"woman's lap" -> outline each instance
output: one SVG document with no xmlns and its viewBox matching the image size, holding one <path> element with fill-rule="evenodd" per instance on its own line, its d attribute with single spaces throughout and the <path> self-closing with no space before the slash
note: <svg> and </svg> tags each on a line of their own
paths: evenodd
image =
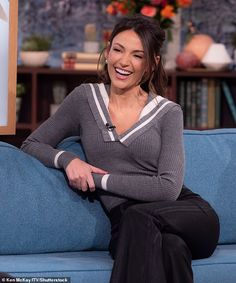
<svg viewBox="0 0 236 283">
<path fill-rule="evenodd" d="M 177 201 L 161 201 L 146 203 L 138 203 L 134 201 L 129 201 L 121 205 L 113 210 L 110 216 L 110 218 L 112 225 L 112 236 L 111 245 L 113 248 L 117 241 L 120 222 L 124 220 L 131 211 L 134 218 L 136 213 L 138 218 L 142 214 L 149 218 L 152 217 L 161 233 L 168 233 L 177 235 L 185 241 L 189 248 L 194 259 L 208 257 L 213 253 L 217 243 L 219 235 L 219 223 L 217 215 L 209 204 L 198 195 L 193 193 L 185 187 Z"/>
</svg>

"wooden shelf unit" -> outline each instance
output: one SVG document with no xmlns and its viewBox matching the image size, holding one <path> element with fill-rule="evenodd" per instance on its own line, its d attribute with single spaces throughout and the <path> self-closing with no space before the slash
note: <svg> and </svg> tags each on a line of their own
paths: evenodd
<svg viewBox="0 0 236 283">
<path fill-rule="evenodd" d="M 26 85 L 26 92 L 23 98 L 19 119 L 16 127 L 17 129 L 16 135 L 12 136 L 1 136 L 1 140 L 4 141 L 9 142 L 19 147 L 23 140 L 45 120 L 50 116 L 50 104 L 53 103 L 52 89 L 55 82 L 60 81 L 66 82 L 67 94 L 82 83 L 91 82 L 96 82 L 97 78 L 96 71 L 65 70 L 60 68 L 37 68 L 23 67 L 19 66 L 18 69 L 17 81 Z M 198 71 L 174 71 L 168 72 L 169 84 L 168 98 L 179 103 L 179 85 L 182 80 L 194 80 L 198 81 L 203 78 L 221 80 L 225 80 L 232 88 L 234 99 L 236 102 L 236 72 L 215 72 L 196 70 Z M 225 99 L 222 98 L 220 127 L 234 127 L 236 126 Z"/>
</svg>

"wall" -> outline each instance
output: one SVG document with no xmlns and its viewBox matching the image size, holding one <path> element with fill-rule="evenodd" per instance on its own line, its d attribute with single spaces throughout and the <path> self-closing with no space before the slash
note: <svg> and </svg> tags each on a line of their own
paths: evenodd
<svg viewBox="0 0 236 283">
<path fill-rule="evenodd" d="M 226 44 L 229 51 L 232 55 L 233 48 L 231 42 L 231 36 L 233 32 L 236 32 L 236 0 L 226 0 L 222 1 L 214 0 L 193 0 L 193 4 L 190 8 L 185 10 L 183 14 L 185 19 L 191 19 L 195 24 L 198 32 L 207 34 L 212 36 L 215 41 L 217 42 Z M 235 22 L 235 25 L 231 24 Z"/>
<path fill-rule="evenodd" d="M 19 0 L 19 46 L 21 45 L 22 39 L 28 35 L 36 33 L 45 35 L 53 38 L 53 58 L 51 58 L 50 65 L 55 65 L 59 64 L 58 57 L 59 59 L 61 51 L 68 50 L 76 50 L 80 51 L 83 49 L 84 29 L 85 24 L 90 23 L 96 23 L 98 32 L 97 36 L 100 41 L 102 30 L 113 26 L 114 18 L 107 15 L 104 11 L 105 8 L 104 1 L 98 0 L 23 0 Z"/>
<path fill-rule="evenodd" d="M 81 51 L 83 47 L 84 31 L 84 25 L 87 23 L 96 23 L 98 30 L 98 38 L 101 39 L 102 30 L 111 27 L 114 23 L 114 17 L 109 17 L 104 11 L 105 1 L 99 0 L 60 0 L 56 1 L 52 0 L 19 0 L 19 47 L 23 36 L 34 33 L 39 33 L 51 36 L 53 37 L 53 55 L 49 65 L 56 65 L 60 64 L 59 60 L 61 51 L 68 50 L 76 50 Z M 213 0 L 193 0 L 192 7 L 183 11 L 183 28 L 182 45 L 186 35 L 186 28 L 188 20 L 191 19 L 196 25 L 198 32 L 211 35 L 216 42 L 224 42 L 232 55 L 231 37 L 231 33 L 236 30 L 235 26 L 231 23 L 236 21 L 235 17 L 236 13 L 236 0 L 230 0 L 221 1 Z"/>
</svg>

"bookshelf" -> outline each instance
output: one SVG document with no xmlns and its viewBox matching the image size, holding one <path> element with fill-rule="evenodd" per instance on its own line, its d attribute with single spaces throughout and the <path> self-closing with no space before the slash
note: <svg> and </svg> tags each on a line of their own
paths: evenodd
<svg viewBox="0 0 236 283">
<path fill-rule="evenodd" d="M 225 72 L 208 71 L 204 70 L 178 71 L 171 73 L 176 78 L 171 78 L 175 83 L 174 91 L 176 100 L 183 108 L 185 124 L 185 128 L 196 129 L 228 128 L 232 128 L 236 127 L 235 114 L 233 110 L 236 106 L 236 72 L 225 71 Z M 226 94 L 224 89 L 224 85 L 227 86 L 231 100 L 231 106 L 226 96 Z M 201 116 L 201 115 L 203 115 L 203 120 Z"/>
<path fill-rule="evenodd" d="M 236 126 L 232 113 L 225 96 L 223 92 L 222 82 L 224 81 L 230 90 L 234 104 L 236 103 L 236 72 L 209 72 L 201 70 L 195 71 L 174 71 L 168 73 L 169 83 L 167 95 L 169 99 L 176 101 L 182 105 L 183 110 L 185 117 L 185 128 L 198 129 L 220 128 L 224 127 L 228 128 Z M 6 141 L 19 147 L 23 140 L 46 119 L 50 116 L 50 106 L 53 102 L 53 83 L 60 81 L 65 82 L 67 94 L 80 84 L 88 82 L 96 82 L 97 78 L 96 71 L 88 70 L 67 70 L 59 68 L 40 68 L 18 67 L 17 81 L 24 84 L 26 88 L 26 92 L 23 98 L 19 119 L 16 128 L 16 135 L 10 136 L 1 136 L 1 141 Z M 216 102 L 216 87 L 213 88 L 211 102 L 211 111 L 214 111 L 214 117 L 218 114 L 218 122 L 213 124 L 200 125 L 196 123 L 199 110 L 198 110 L 200 103 L 196 104 L 196 97 L 191 93 L 195 93 L 194 89 L 198 88 L 202 91 L 203 82 L 205 81 L 207 93 L 209 90 L 210 82 L 218 84 L 218 105 Z M 190 117 L 195 123 L 187 121 Z M 186 105 L 187 99 L 189 105 L 188 110 Z M 200 92 L 200 97 L 202 96 L 202 92 Z M 212 104 L 217 105 L 213 107 Z M 215 107 L 218 111 L 214 110 Z M 183 92 L 185 97 L 183 98 Z"/>
</svg>

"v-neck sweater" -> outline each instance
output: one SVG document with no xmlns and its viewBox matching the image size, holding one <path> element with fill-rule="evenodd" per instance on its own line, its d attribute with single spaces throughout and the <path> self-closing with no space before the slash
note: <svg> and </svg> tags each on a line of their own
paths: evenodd
<svg viewBox="0 0 236 283">
<path fill-rule="evenodd" d="M 66 169 L 67 165 L 78 156 L 70 152 L 56 149 L 57 145 L 64 139 L 71 136 L 79 136 L 86 156 L 86 161 L 93 166 L 106 170 L 108 174 L 100 174 L 92 173 L 98 195 L 108 211 L 117 205 L 129 199 L 133 199 L 146 202 L 165 200 L 176 200 L 180 193 L 183 184 L 184 166 L 183 131 L 183 116 L 181 108 L 178 104 L 160 96 L 155 96 L 149 93 L 148 100 L 141 113 L 139 120 L 130 128 L 120 135 L 111 127 L 112 123 L 108 112 L 109 94 L 109 85 L 99 84 L 82 84 L 73 90 L 65 99 L 55 114 L 48 119 L 27 138 L 22 145 L 22 150 L 34 156 L 47 166 Z"/>
</svg>

